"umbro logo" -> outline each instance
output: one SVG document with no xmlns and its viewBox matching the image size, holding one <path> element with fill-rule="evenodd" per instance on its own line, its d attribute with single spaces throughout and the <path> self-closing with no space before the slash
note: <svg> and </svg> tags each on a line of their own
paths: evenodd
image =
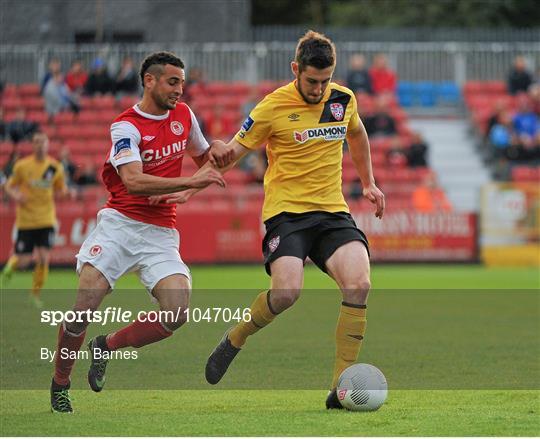
<svg viewBox="0 0 540 439">
<path fill-rule="evenodd" d="M 145 141 L 150 141 L 154 139 L 155 137 L 156 136 L 151 136 L 147 135 L 149 136 L 144 136 L 143 139 Z"/>
<path fill-rule="evenodd" d="M 293 114 L 288 115 L 288 119 L 291 121 L 298 121 L 300 117 L 300 115 L 296 113 L 291 113 Z"/>
<path fill-rule="evenodd" d="M 348 334 L 348 336 L 356 339 L 362 341 L 364 337 L 363 336 L 358 334 L 359 335 L 353 334 Z"/>
</svg>

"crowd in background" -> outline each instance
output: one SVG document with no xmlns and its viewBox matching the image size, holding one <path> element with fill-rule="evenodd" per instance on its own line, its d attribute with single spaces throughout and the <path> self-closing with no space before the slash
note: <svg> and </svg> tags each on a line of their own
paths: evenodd
<svg viewBox="0 0 540 439">
<path fill-rule="evenodd" d="M 125 57 L 120 68 L 116 74 L 111 75 L 105 62 L 100 58 L 94 59 L 88 72 L 80 60 L 73 61 L 68 71 L 64 75 L 59 59 L 50 60 L 47 72 L 41 81 L 40 88 L 45 101 L 45 109 L 49 117 L 50 122 L 54 122 L 54 116 L 62 111 L 70 110 L 77 114 L 80 110 L 79 100 L 81 96 L 113 95 L 119 98 L 126 95 L 138 95 L 141 91 L 137 70 L 131 57 Z"/>
<path fill-rule="evenodd" d="M 521 56 L 517 56 L 511 70 L 508 75 L 507 82 L 508 93 L 515 98 L 515 106 L 510 105 L 507 100 L 501 100 L 494 102 L 493 112 L 487 122 L 484 141 L 486 146 L 488 159 L 494 166 L 496 179 L 507 180 L 510 174 L 511 164 L 523 164 L 540 165 L 540 74 L 536 80 L 527 68 L 526 60 Z"/>
<path fill-rule="evenodd" d="M 377 54 L 369 67 L 363 54 L 354 54 L 349 60 L 349 68 L 343 82 L 357 97 L 368 96 L 373 104 L 368 110 L 359 104 L 359 113 L 371 139 L 382 137 L 390 139 L 391 147 L 386 154 L 386 164 L 390 167 L 396 166 L 414 168 L 428 166 L 428 145 L 418 133 L 412 133 L 410 143 L 403 144 L 403 138 L 398 135 L 398 123 L 392 113 L 391 103 L 396 96 L 398 76 L 390 67 L 385 54 Z M 485 139 L 494 160 L 499 164 L 511 161 L 540 161 L 540 83 L 529 71 L 524 57 L 516 57 L 507 79 L 508 94 L 516 96 L 517 106 L 515 112 L 503 101 L 496 103 L 494 112 L 488 123 Z M 132 59 L 125 56 L 118 71 L 111 73 L 105 61 L 100 58 L 93 59 L 88 71 L 81 60 L 74 60 L 67 71 L 63 70 L 61 63 L 58 59 L 50 59 L 46 73 L 40 82 L 40 92 L 43 97 L 49 124 L 54 124 L 55 117 L 59 112 L 70 111 L 76 115 L 81 111 L 80 100 L 82 96 L 110 95 L 120 99 L 125 96 L 139 96 L 141 92 L 137 69 Z M 183 98 L 192 108 L 207 139 L 230 139 L 253 108 L 264 97 L 257 86 L 253 86 L 238 112 L 231 112 L 221 105 L 214 105 L 209 113 L 203 113 L 197 107 L 197 99 L 207 94 L 205 73 L 199 66 L 188 69 Z M 9 176 L 14 162 L 19 156 L 17 144 L 30 138 L 39 128 L 38 124 L 27 119 L 25 108 L 19 108 L 8 123 L 0 106 L 0 140 L 9 140 L 15 145 L 3 170 L 4 175 Z M 93 164 L 75 165 L 70 157 L 69 144 L 60 148 L 60 158 L 65 168 L 69 184 L 79 186 L 96 184 L 97 170 Z M 249 174 L 253 183 L 262 183 L 267 165 L 264 149 L 244 159 L 239 166 Z M 361 196 L 359 181 L 350 189 L 350 196 L 357 199 Z M 502 172 L 497 175 L 506 179 L 508 172 Z M 434 186 L 431 182 L 425 186 Z"/>
</svg>

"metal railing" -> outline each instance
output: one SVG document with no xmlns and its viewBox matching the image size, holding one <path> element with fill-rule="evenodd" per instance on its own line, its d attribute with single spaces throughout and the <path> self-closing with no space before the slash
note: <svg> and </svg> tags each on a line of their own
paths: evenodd
<svg viewBox="0 0 540 439">
<path fill-rule="evenodd" d="M 241 80 L 254 83 L 263 80 L 286 80 L 291 78 L 290 63 L 294 55 L 295 43 L 267 42 L 254 43 L 152 44 L 118 45 L 0 45 L 0 79 L 10 83 L 38 82 L 45 72 L 48 60 L 55 57 L 60 59 L 65 72 L 73 60 L 80 59 L 88 69 L 95 57 L 105 59 L 111 73 L 117 71 L 123 57 L 130 56 L 139 64 L 147 54 L 157 50 L 169 50 L 178 54 L 184 61 L 188 70 L 195 66 L 202 68 L 208 81 L 219 80 L 228 81 Z M 338 57 L 336 78 L 345 78 L 349 57 L 354 53 L 363 53 L 370 62 L 374 55 L 380 52 L 386 53 L 392 66 L 397 72 L 399 79 L 410 81 L 452 81 L 461 85 L 468 80 L 505 80 L 515 55 L 521 54 L 525 56 L 532 71 L 536 71 L 540 66 L 540 44 L 528 43 L 374 43 L 342 42 L 337 44 Z"/>
</svg>

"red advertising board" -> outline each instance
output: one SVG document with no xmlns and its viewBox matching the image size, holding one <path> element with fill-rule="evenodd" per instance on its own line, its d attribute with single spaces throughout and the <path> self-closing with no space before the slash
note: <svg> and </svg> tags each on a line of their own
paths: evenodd
<svg viewBox="0 0 540 439">
<path fill-rule="evenodd" d="M 368 236 L 373 261 L 474 261 L 477 256 L 477 239 L 476 216 L 472 214 L 455 213 L 445 214 L 420 214 L 410 211 L 386 212 L 383 221 L 376 219 L 372 213 L 362 212 L 352 212 L 353 216 L 358 225 Z M 260 210 L 179 211 L 177 226 L 181 237 L 181 254 L 186 263 L 253 262 L 262 261 L 261 243 L 264 232 L 260 217 Z M 51 255 L 52 264 L 70 265 L 75 263 L 75 255 L 87 235 L 95 225 L 96 212 L 80 213 L 72 213 L 58 209 L 59 228 L 55 247 Z M 5 263 L 12 248 L 14 213 L 4 206 L 0 211 L 1 230 L 0 235 L 0 261 Z"/>
</svg>

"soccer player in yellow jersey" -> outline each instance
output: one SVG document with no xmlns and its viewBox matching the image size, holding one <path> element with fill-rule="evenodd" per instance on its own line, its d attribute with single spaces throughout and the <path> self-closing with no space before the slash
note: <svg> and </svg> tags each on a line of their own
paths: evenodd
<svg viewBox="0 0 540 439">
<path fill-rule="evenodd" d="M 249 337 L 273 321 L 277 316 L 295 303 L 302 289 L 304 262 L 308 256 L 322 270 L 331 276 L 342 291 L 343 299 L 336 330 L 336 357 L 331 389 L 326 402 L 327 408 L 342 408 L 335 391 L 338 378 L 343 370 L 356 361 L 365 334 L 367 297 L 370 286 L 370 271 L 368 242 L 363 232 L 356 227 L 342 193 L 342 149 L 345 138 L 363 187 L 363 195 L 377 206 L 375 216 L 382 218 L 385 205 L 384 194 L 375 186 L 367 134 L 358 115 L 355 97 L 350 90 L 331 81 L 336 57 L 334 44 L 323 35 L 309 30 L 298 42 L 295 59 L 291 64 L 295 80 L 265 97 L 252 111 L 224 153 L 211 155 L 211 162 L 225 171 L 246 153 L 265 145 L 269 164 L 264 180 L 265 197 L 263 214 L 266 230 L 263 245 L 266 271 L 271 275 L 271 289 L 260 294 L 252 304 L 250 321 L 239 323 L 226 334 L 209 358 L 206 367 L 206 380 L 216 385 Z M 167 203 L 184 202 L 197 191 L 191 190 L 168 198 Z M 156 202 L 168 197 L 158 197 Z"/>
<path fill-rule="evenodd" d="M 55 232 L 56 218 L 54 199 L 55 192 L 64 196 L 69 193 L 65 183 L 63 165 L 48 155 L 48 139 L 46 135 L 38 132 L 33 136 L 32 141 L 34 154 L 20 159 L 15 163 L 12 174 L 5 185 L 6 193 L 16 202 L 16 221 L 17 235 L 14 251 L 3 270 L 2 275 L 3 280 L 8 281 L 15 269 L 27 267 L 30 263 L 35 252 L 35 265 L 32 284 L 31 297 L 36 305 L 41 308 L 40 292 L 48 276 L 49 262 L 49 253 L 52 246 Z"/>
</svg>

